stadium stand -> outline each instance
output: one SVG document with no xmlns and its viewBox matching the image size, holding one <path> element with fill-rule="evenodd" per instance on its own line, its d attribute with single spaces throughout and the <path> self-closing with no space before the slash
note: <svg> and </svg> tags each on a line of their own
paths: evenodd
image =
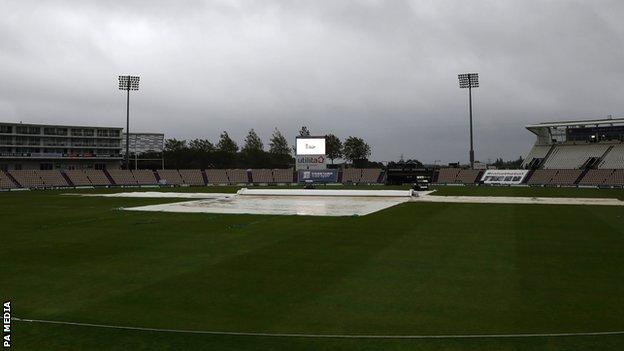
<svg viewBox="0 0 624 351">
<path fill-rule="evenodd" d="M 60 171 L 56 170 L 40 170 L 36 171 L 39 175 L 43 181 L 46 187 L 66 187 L 70 186 L 66 180 L 63 176 Z"/>
<path fill-rule="evenodd" d="M 571 185 L 602 186 L 617 186 L 621 185 L 620 175 L 624 170 L 624 118 L 610 118 L 604 119 L 554 122 L 549 122 L 527 125 L 526 128 L 536 136 L 536 141 L 522 165 L 526 169 L 535 169 L 526 184 L 533 185 Z"/>
<path fill-rule="evenodd" d="M 92 185 L 97 186 L 107 186 L 112 185 L 110 181 L 104 172 L 104 171 L 100 170 L 88 169 L 86 170 L 84 170 L 84 171 L 86 175 L 89 179 Z"/>
<path fill-rule="evenodd" d="M 361 182 L 364 183 L 377 183 L 381 175 L 382 170 L 380 169 L 362 169 L 361 172 Z"/>
<path fill-rule="evenodd" d="M 158 184 L 158 183 L 153 171 L 149 170 L 132 170 L 131 172 L 134 178 L 140 186 L 141 185 L 153 185 Z"/>
<path fill-rule="evenodd" d="M 158 170 L 157 172 L 160 179 L 166 181 L 166 184 L 173 185 L 182 185 L 184 182 L 178 170 L 168 169 L 166 170 Z"/>
<path fill-rule="evenodd" d="M 583 172 L 582 170 L 574 170 L 564 169 L 562 170 L 535 170 L 530 178 L 527 182 L 530 185 L 574 185 Z"/>
<path fill-rule="evenodd" d="M 225 184 L 229 183 L 228 177 L 225 169 L 206 169 L 205 171 L 207 178 L 209 184 Z"/>
<path fill-rule="evenodd" d="M 576 181 L 582 174 L 582 170 L 574 169 L 576 170 L 570 170 L 564 169 L 562 170 L 557 170 L 557 173 L 551 178 L 550 184 L 557 185 L 574 185 Z"/>
<path fill-rule="evenodd" d="M 590 169 L 586 174 L 579 182 L 579 185 L 601 185 L 605 184 L 607 180 L 613 172 L 615 170 L 607 169 Z"/>
<path fill-rule="evenodd" d="M 274 182 L 273 175 L 273 171 L 270 169 L 252 169 L 251 171 L 252 179 L 253 183 L 272 183 Z"/>
<path fill-rule="evenodd" d="M 292 168 L 288 169 L 274 169 L 273 172 L 273 178 L 276 183 L 292 183 L 293 181 L 293 176 L 294 172 Z"/>
<path fill-rule="evenodd" d="M 437 183 L 442 184 L 462 183 L 463 184 L 471 184 L 476 182 L 480 172 L 479 170 L 468 169 L 450 168 L 439 169 Z"/>
<path fill-rule="evenodd" d="M 461 169 L 458 174 L 455 181 L 457 183 L 469 184 L 474 183 L 476 182 L 480 172 L 479 170 L 469 169 Z"/>
<path fill-rule="evenodd" d="M 13 170 L 8 173 L 18 182 L 23 186 L 21 187 L 30 188 L 42 188 L 46 186 L 44 182 L 39 175 L 36 170 Z"/>
<path fill-rule="evenodd" d="M 198 186 L 204 186 L 205 184 L 203 176 L 201 170 L 197 169 L 182 169 L 178 171 L 180 175 L 185 184 L 189 185 Z"/>
<path fill-rule="evenodd" d="M 89 170 L 68 170 L 63 172 L 54 170 L 36 170 L 0 171 L 0 189 L 7 189 L 23 187 L 30 188 L 42 188 L 80 186 L 107 186 L 112 185 L 104 171 L 88 169 Z M 586 171 L 579 169 L 538 169 L 531 172 L 530 177 L 527 181 L 527 185 L 571 186 L 575 185 L 594 186 L 624 186 L 624 169 L 590 169 Z M 149 170 L 109 170 L 110 177 L 114 180 L 116 185 L 139 185 L 158 184 L 157 179 L 154 172 Z M 166 179 L 168 184 L 177 185 L 185 184 L 199 186 L 205 185 L 202 171 L 198 169 L 188 169 L 184 170 L 162 170 L 158 171 L 160 179 Z M 468 184 L 476 182 L 480 174 L 479 170 L 452 168 L 447 168 L 439 170 L 438 184 L 448 184 L 461 183 Z M 210 184 L 235 184 L 246 183 L 248 171 L 240 169 L 208 169 L 206 173 Z M 254 183 L 293 183 L 293 169 L 254 169 L 250 171 Z M 343 183 L 377 183 L 383 174 L 380 169 L 361 169 L 349 168 L 344 171 Z"/>
<path fill-rule="evenodd" d="M 247 171 L 243 169 L 230 169 L 226 170 L 229 182 L 229 183 L 234 184 L 247 183 L 249 182 L 248 178 Z"/>
<path fill-rule="evenodd" d="M 591 158 L 598 159 L 602 157 L 609 147 L 609 144 L 562 144 L 556 146 L 546 160 L 543 166 L 544 169 L 578 169 L 584 166 Z"/>
<path fill-rule="evenodd" d="M 361 179 L 362 173 L 361 169 L 353 168 L 347 168 L 343 170 L 342 182 L 345 183 L 359 183 Z"/>
<path fill-rule="evenodd" d="M 612 145 L 609 151 L 604 157 L 601 162 L 598 168 L 605 169 L 624 169 L 624 143 Z"/>
<path fill-rule="evenodd" d="M 120 169 L 116 170 L 108 170 L 109 175 L 111 176 L 116 185 L 136 185 L 138 184 L 131 171 L 129 170 L 123 170 Z"/>
<path fill-rule="evenodd" d="M 542 185 L 549 184 L 552 179 L 556 174 L 558 170 L 535 170 L 530 178 L 527 182 L 528 184 L 533 185 Z"/>
<path fill-rule="evenodd" d="M 86 174 L 83 170 L 68 170 L 64 171 L 65 174 L 75 186 L 91 186 L 92 184 Z"/>
<path fill-rule="evenodd" d="M 529 166 L 538 166 L 542 161 L 548 154 L 549 150 L 551 149 L 551 145 L 534 145 L 523 161 L 523 168 L 527 168 Z"/>
<path fill-rule="evenodd" d="M 10 177 L 3 171 L 0 170 L 0 187 L 1 189 L 5 189 L 18 188 L 18 185 L 14 183 Z"/>
<path fill-rule="evenodd" d="M 611 175 L 607 179 L 605 183 L 616 186 L 624 186 L 624 169 L 615 169 Z"/>
<path fill-rule="evenodd" d="M 455 180 L 460 170 L 461 169 L 453 168 L 444 168 L 439 170 L 438 179 L 437 178 L 437 183 L 444 184 L 451 183 L 455 183 Z"/>
</svg>

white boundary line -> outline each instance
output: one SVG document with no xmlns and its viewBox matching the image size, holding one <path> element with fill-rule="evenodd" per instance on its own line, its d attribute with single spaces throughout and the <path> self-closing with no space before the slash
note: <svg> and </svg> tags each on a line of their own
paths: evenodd
<svg viewBox="0 0 624 351">
<path fill-rule="evenodd" d="M 354 339 L 461 339 L 484 338 L 519 338 L 542 337 L 560 337 L 593 336 L 624 335 L 624 331 L 583 332 L 575 333 L 536 333 L 514 334 L 458 334 L 436 335 L 376 335 L 356 334 L 350 335 L 346 334 L 313 334 L 291 333 L 238 332 L 226 331 L 204 331 L 198 330 L 166 329 L 108 325 L 74 322 L 43 320 L 12 317 L 11 319 L 15 321 L 64 325 L 115 329 L 143 331 L 200 334 L 235 336 L 276 337 L 307 338 L 331 338 Z"/>
</svg>

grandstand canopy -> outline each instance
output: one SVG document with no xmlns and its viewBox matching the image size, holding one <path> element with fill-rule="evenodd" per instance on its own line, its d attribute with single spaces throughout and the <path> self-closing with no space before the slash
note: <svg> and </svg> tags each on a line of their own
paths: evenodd
<svg viewBox="0 0 624 351">
<path fill-rule="evenodd" d="M 571 141 L 575 142 L 582 141 L 621 141 L 624 137 L 624 118 L 611 118 L 607 119 L 579 120 L 573 121 L 548 122 L 527 125 L 526 128 L 537 136 L 539 144 L 547 144 Z"/>
<path fill-rule="evenodd" d="M 536 134 L 538 134 L 538 129 L 549 128 L 555 128 L 559 127 L 568 128 L 580 128 L 603 127 L 624 125 L 624 118 L 613 118 L 611 119 L 604 119 L 582 120 L 570 121 L 550 122 L 546 122 L 535 124 L 527 125 L 526 128 Z"/>
</svg>

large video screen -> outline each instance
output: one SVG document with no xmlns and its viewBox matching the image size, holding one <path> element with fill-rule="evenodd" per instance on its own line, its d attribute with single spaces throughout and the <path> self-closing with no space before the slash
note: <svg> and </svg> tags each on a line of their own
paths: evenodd
<svg viewBox="0 0 624 351">
<path fill-rule="evenodd" d="M 325 138 L 296 138 L 296 155 L 325 155 L 326 151 L 325 146 Z"/>
</svg>

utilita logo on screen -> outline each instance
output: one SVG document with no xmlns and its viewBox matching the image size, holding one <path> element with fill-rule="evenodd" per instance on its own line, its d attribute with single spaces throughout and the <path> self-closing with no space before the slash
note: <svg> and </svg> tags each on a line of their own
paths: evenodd
<svg viewBox="0 0 624 351">
<path fill-rule="evenodd" d="M 296 158 L 299 163 L 304 163 L 321 164 L 325 162 L 325 157 L 323 156 L 300 156 Z"/>
</svg>

